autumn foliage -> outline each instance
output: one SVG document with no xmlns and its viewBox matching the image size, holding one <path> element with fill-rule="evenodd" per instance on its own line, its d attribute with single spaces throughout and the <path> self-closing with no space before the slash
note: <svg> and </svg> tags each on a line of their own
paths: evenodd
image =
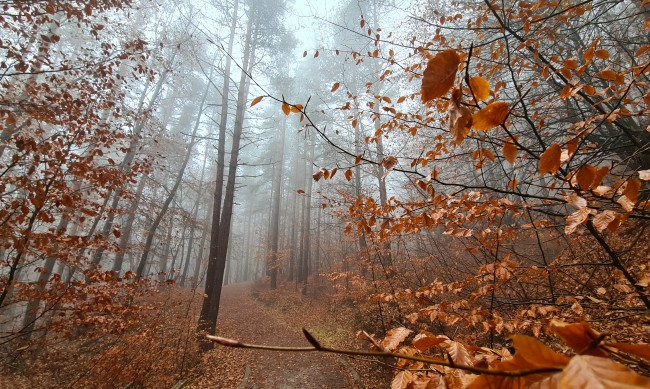
<svg viewBox="0 0 650 389">
<path fill-rule="evenodd" d="M 650 66 L 646 4 L 608 9 L 602 4 L 570 2 L 495 3 L 486 1 L 479 6 L 455 3 L 447 15 L 434 8 L 429 16 L 437 34 L 398 58 L 384 32 L 363 22 L 361 31 L 377 49 L 367 54 L 351 52 L 358 65 L 382 69 L 360 94 L 348 93 L 349 100 L 339 106 L 340 116 L 349 120 L 351 129 L 366 131 L 361 154 L 311 122 L 326 142 L 347 157 L 352 166 L 375 165 L 379 188 L 397 172 L 402 176 L 391 181 L 400 187 L 389 199 L 377 199 L 377 191 L 327 194 L 327 205 L 347 223 L 345 230 L 360 246 L 357 258 L 347 257 L 329 278 L 343 296 L 372 295 L 363 305 L 378 331 L 387 333 L 381 348 L 413 356 L 436 349 L 450 365 L 442 369 L 422 363 L 401 361 L 392 388 L 445 386 L 496 387 L 613 387 L 623 382 L 637 388 L 647 386 L 649 381 L 612 360 L 616 359 L 648 372 L 647 320 L 641 316 L 650 308 L 647 228 L 650 131 L 647 76 Z M 574 357 L 559 354 L 530 336 L 541 337 L 555 333 L 563 341 L 555 346 L 573 349 Z M 466 376 L 453 364 L 482 367 L 508 374 L 480 373 L 480 378 Z M 412 86 L 412 93 L 384 96 L 382 90 L 393 82 Z M 615 32 L 624 25 L 637 40 L 620 40 Z M 514 340 L 514 357 L 499 347 Z M 411 345 L 398 348 L 412 333 L 417 333 Z M 551 369 L 543 373 L 516 373 L 530 369 Z M 348 182 L 359 172 L 349 169 L 344 176 Z M 316 178 L 327 178 L 328 169 L 322 167 Z M 397 145 L 392 152 L 383 153 L 390 141 Z M 583 321 L 589 322 L 608 336 L 589 328 Z M 407 321 L 409 326 L 390 329 L 393 325 Z M 332 93 L 344 82 L 335 82 Z"/>
</svg>

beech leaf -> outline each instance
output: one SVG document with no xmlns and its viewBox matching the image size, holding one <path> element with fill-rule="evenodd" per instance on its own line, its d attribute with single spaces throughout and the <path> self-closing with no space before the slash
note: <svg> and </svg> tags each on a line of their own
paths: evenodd
<svg viewBox="0 0 650 389">
<path fill-rule="evenodd" d="M 539 162 L 539 170 L 540 176 L 544 176 L 547 173 L 555 174 L 559 170 L 560 166 L 560 161 L 562 150 L 558 144 L 554 143 L 548 147 L 540 157 Z"/>
<path fill-rule="evenodd" d="M 500 125 L 503 124 L 509 112 L 509 107 L 507 103 L 503 102 L 494 102 L 483 108 L 473 115 L 472 129 L 485 131 Z"/>
<path fill-rule="evenodd" d="M 450 49 L 437 54 L 429 61 L 423 74 L 421 90 L 421 98 L 424 103 L 443 96 L 451 89 L 455 82 L 457 70 L 461 60 L 456 51 Z"/>
<path fill-rule="evenodd" d="M 608 343 L 607 346 L 611 346 L 630 355 L 642 358 L 650 362 L 650 344 L 639 344 L 617 343 Z"/>
<path fill-rule="evenodd" d="M 593 347 L 597 346 L 599 339 L 601 339 L 601 334 L 594 330 L 585 322 L 575 323 L 567 323 L 557 320 L 552 320 L 549 327 L 550 327 L 551 331 L 561 338 L 564 343 L 572 349 L 576 353 L 600 356 L 605 356 L 605 352 Z"/>
<path fill-rule="evenodd" d="M 289 115 L 291 111 L 291 107 L 288 103 L 284 102 L 282 104 L 282 110 L 285 115 Z"/>
<path fill-rule="evenodd" d="M 340 84 L 341 83 L 337 82 L 335 83 L 334 83 L 331 89 L 331 91 L 332 93 L 336 91 L 339 88 Z"/>
<path fill-rule="evenodd" d="M 474 77 L 469 80 L 469 85 L 474 95 L 479 102 L 484 102 L 489 98 L 490 92 L 490 86 L 487 80 L 482 77 Z"/>
<path fill-rule="evenodd" d="M 448 341 L 447 351 L 455 364 L 470 366 L 473 366 L 473 361 L 471 356 L 466 348 L 462 343 L 455 341 Z"/>
<path fill-rule="evenodd" d="M 265 96 L 259 96 L 255 98 L 251 103 L 250 107 L 251 107 L 259 103 L 264 97 Z"/>
<path fill-rule="evenodd" d="M 397 327 L 389 330 L 384 338 L 380 344 L 384 349 L 388 351 L 392 351 L 396 349 L 412 332 L 412 331 L 404 327 Z"/>
<path fill-rule="evenodd" d="M 606 389 L 610 388 L 614 389 L 629 388 L 646 388 L 650 387 L 650 378 L 644 377 L 628 369 L 624 366 L 610 359 L 586 355 L 579 355 L 572 358 L 565 370 L 560 381 L 560 387 L 573 388 L 601 388 Z"/>
<path fill-rule="evenodd" d="M 513 143 L 509 142 L 504 142 L 502 149 L 502 152 L 504 157 L 511 165 L 515 164 L 518 152 L 517 146 Z"/>
</svg>

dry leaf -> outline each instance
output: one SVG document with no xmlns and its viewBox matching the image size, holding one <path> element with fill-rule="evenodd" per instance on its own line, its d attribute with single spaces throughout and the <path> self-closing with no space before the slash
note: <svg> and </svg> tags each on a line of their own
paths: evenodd
<svg viewBox="0 0 650 389">
<path fill-rule="evenodd" d="M 479 102 L 484 102 L 489 98 L 490 92 L 490 86 L 487 80 L 482 77 L 474 77 L 469 80 L 469 85 L 474 95 Z"/>
<path fill-rule="evenodd" d="M 503 143 L 502 152 L 504 157 L 511 165 L 515 164 L 518 152 L 517 146 L 513 143 L 509 142 L 505 142 Z"/>
<path fill-rule="evenodd" d="M 540 176 L 544 176 L 547 173 L 555 174 L 559 170 L 560 166 L 560 160 L 562 151 L 558 144 L 554 143 L 548 147 L 540 157 L 539 164 L 539 170 Z"/>
<path fill-rule="evenodd" d="M 443 96 L 451 89 L 455 82 L 456 75 L 461 59 L 455 50 L 448 50 L 439 53 L 429 61 L 422 77 L 421 96 L 424 103 Z"/>
<path fill-rule="evenodd" d="M 494 102 L 483 108 L 473 115 L 472 127 L 476 130 L 482 130 L 484 131 L 503 124 L 509 112 L 509 107 L 507 103 L 501 102 Z"/>
<path fill-rule="evenodd" d="M 398 328 L 394 328 L 388 331 L 385 337 L 380 344 L 384 349 L 388 351 L 392 351 L 396 349 L 412 332 L 412 331 L 404 327 L 400 327 Z"/>
<path fill-rule="evenodd" d="M 599 388 L 603 389 L 642 388 L 646 388 L 650 387 L 650 378 L 644 377 L 628 369 L 624 366 L 610 359 L 586 355 L 578 355 L 573 357 L 565 369 L 560 382 L 560 387 L 573 388 Z"/>
</svg>

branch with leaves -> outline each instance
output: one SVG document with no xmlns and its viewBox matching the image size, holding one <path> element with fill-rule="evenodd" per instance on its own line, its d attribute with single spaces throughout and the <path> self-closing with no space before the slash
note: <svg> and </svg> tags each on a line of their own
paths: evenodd
<svg viewBox="0 0 650 389">
<path fill-rule="evenodd" d="M 576 353 L 571 357 L 553 350 L 538 340 L 530 336 L 516 335 L 512 337 L 515 352 L 514 356 L 505 350 L 470 347 L 444 336 L 437 336 L 424 332 L 413 337 L 411 346 L 400 347 L 399 352 L 394 352 L 413 332 L 403 327 L 389 331 L 383 341 L 377 342 L 364 332 L 379 351 L 351 350 L 324 346 L 307 330 L 303 328 L 303 334 L 312 347 L 294 347 L 252 344 L 222 337 L 207 335 L 208 339 L 220 345 L 229 347 L 284 352 L 321 352 L 355 356 L 396 359 L 395 368 L 400 370 L 393 381 L 392 387 L 402 387 L 401 382 L 431 383 L 435 380 L 443 380 L 452 387 L 482 388 L 487 387 L 501 388 L 534 384 L 544 388 L 593 387 L 618 387 L 624 384 L 631 388 L 650 387 L 650 378 L 638 374 L 614 361 L 612 357 L 623 357 L 645 363 L 650 362 L 650 345 L 604 342 L 607 336 L 592 329 L 585 323 L 569 324 L 553 320 L 548 328 Z M 443 351 L 447 360 L 424 354 L 435 347 Z M 449 379 L 452 371 L 460 372 L 464 380 L 455 382 Z"/>
</svg>

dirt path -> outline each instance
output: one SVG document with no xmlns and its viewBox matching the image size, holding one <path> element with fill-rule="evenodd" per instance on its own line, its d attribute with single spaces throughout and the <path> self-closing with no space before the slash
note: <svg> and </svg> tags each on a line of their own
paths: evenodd
<svg viewBox="0 0 650 389">
<path fill-rule="evenodd" d="M 341 357 L 320 353 L 298 353 L 235 349 L 219 346 L 207 354 L 204 360 L 205 368 L 203 375 L 192 384 L 190 388 L 291 389 L 330 388 L 355 388 L 354 371 Z M 301 333 L 302 322 L 299 316 L 283 314 L 280 310 L 271 309 L 252 297 L 250 283 L 225 286 L 222 293 L 217 335 L 236 339 L 249 343 L 286 346 L 310 346 Z"/>
</svg>

